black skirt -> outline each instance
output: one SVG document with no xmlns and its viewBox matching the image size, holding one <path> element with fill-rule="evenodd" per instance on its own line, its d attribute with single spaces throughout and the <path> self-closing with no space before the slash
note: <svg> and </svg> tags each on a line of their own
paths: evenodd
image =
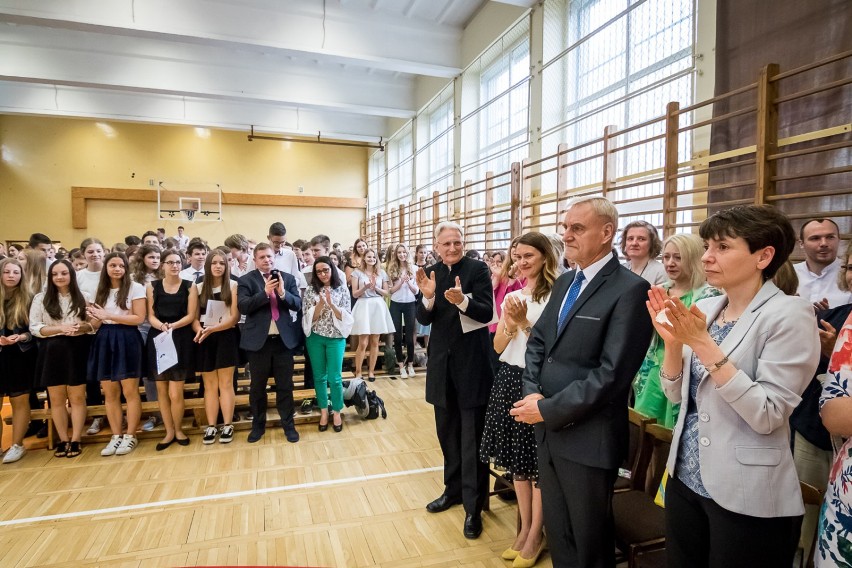
<svg viewBox="0 0 852 568">
<path fill-rule="evenodd" d="M 14 397 L 30 393 L 35 387 L 35 373 L 38 350 L 35 344 L 29 344 L 27 351 L 22 351 L 19 345 L 4 346 L 0 352 L 0 396 Z"/>
<path fill-rule="evenodd" d="M 197 344 L 197 360 L 196 371 L 201 372 L 211 372 L 220 369 L 238 366 L 239 362 L 239 344 L 240 338 L 238 329 L 236 327 L 211 334 L 201 343 Z"/>
<path fill-rule="evenodd" d="M 178 358 L 178 363 L 169 369 L 162 375 L 157 375 L 157 362 L 156 350 L 153 339 L 162 333 L 162 331 L 151 328 L 147 340 L 147 376 L 156 380 L 185 380 L 194 376 L 195 370 L 196 345 L 193 340 L 195 335 L 192 326 L 188 325 L 171 331 Z"/>
<path fill-rule="evenodd" d="M 514 475 L 515 479 L 538 480 L 537 447 L 533 426 L 515 421 L 509 412 L 515 402 L 522 399 L 522 382 L 523 368 L 501 362 L 493 385 L 486 413 L 485 426 L 480 451 L 480 458 L 482 462 L 491 464 Z"/>
<path fill-rule="evenodd" d="M 89 381 L 98 381 L 105 380 L 118 381 L 130 378 L 141 378 L 143 374 L 143 345 L 142 338 L 137 326 L 114 324 L 104 324 L 100 328 L 94 338 L 89 359 L 87 376 Z"/>
<path fill-rule="evenodd" d="M 36 380 L 38 385 L 42 387 L 63 386 L 77 386 L 86 384 L 88 356 L 93 336 L 87 334 L 78 336 L 55 336 L 39 340 L 36 365 Z"/>
</svg>

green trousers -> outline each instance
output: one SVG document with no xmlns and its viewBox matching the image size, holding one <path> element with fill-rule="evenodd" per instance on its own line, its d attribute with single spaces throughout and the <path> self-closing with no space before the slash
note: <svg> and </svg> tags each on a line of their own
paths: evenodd
<svg viewBox="0 0 852 568">
<path fill-rule="evenodd" d="M 314 378 L 314 383 L 317 399 L 317 404 L 320 409 L 328 408 L 328 390 L 331 389 L 331 402 L 333 411 L 338 412 L 344 407 L 341 371 L 346 344 L 346 338 L 329 338 L 313 333 L 305 339 Z"/>
</svg>

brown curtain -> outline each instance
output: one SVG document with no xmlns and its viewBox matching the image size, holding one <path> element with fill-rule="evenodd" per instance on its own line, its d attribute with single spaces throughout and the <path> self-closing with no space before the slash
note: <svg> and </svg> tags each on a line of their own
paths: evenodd
<svg viewBox="0 0 852 568">
<path fill-rule="evenodd" d="M 723 94 L 757 81 L 762 68 L 769 63 L 777 63 L 781 73 L 852 49 L 852 0 L 717 0 L 716 68 L 715 95 Z M 788 214 L 824 214 L 830 217 L 833 211 L 842 233 L 852 233 L 852 219 L 839 213 L 852 208 L 852 173 L 825 175 L 827 169 L 848 166 L 852 161 L 852 151 L 849 147 L 780 160 L 776 172 L 779 176 L 810 172 L 822 172 L 818 176 L 776 182 L 776 195 L 826 190 L 845 191 L 837 195 L 782 201 L 776 204 Z M 798 100 L 778 104 L 779 139 L 852 122 L 852 86 L 846 85 Z M 756 135 L 755 115 L 751 114 L 721 122 L 713 127 L 711 137 L 711 153 L 716 153 L 755 144 Z M 829 64 L 779 82 L 779 97 L 852 76 L 852 57 Z M 711 193 L 708 199 L 710 203 L 717 202 L 754 196 L 755 165 L 746 165 L 710 174 L 710 185 L 743 182 L 742 186 Z M 756 91 L 751 91 L 714 105 L 714 117 L 757 104 Z M 852 139 L 852 134 L 847 134 L 781 147 L 781 152 Z M 796 229 L 802 223 L 800 219 L 793 222 Z"/>
</svg>

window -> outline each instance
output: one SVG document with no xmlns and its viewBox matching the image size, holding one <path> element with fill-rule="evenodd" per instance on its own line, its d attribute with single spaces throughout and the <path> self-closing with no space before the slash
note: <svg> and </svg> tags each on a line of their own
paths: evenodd
<svg viewBox="0 0 852 568">
<path fill-rule="evenodd" d="M 454 86 L 451 82 L 416 117 L 417 153 L 415 162 L 416 176 L 416 198 L 429 197 L 433 191 L 444 191 L 451 185 L 454 165 Z"/>
<path fill-rule="evenodd" d="M 387 204 L 390 209 L 400 203 L 408 204 L 412 196 L 413 178 L 413 149 L 412 122 L 409 122 L 389 140 L 387 147 L 388 156 L 387 185 Z"/>
</svg>

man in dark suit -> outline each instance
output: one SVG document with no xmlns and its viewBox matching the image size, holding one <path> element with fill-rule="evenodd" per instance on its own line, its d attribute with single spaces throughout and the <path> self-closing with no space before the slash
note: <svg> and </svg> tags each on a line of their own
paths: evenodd
<svg viewBox="0 0 852 568">
<path fill-rule="evenodd" d="M 276 403 L 287 441 L 294 443 L 300 439 L 294 424 L 293 379 L 293 351 L 299 344 L 302 334 L 300 315 L 295 321 L 290 317 L 289 309 L 301 314 L 301 299 L 295 278 L 286 272 L 277 272 L 277 278 L 271 275 L 274 265 L 274 252 L 271 246 L 265 243 L 259 243 L 254 252 L 255 269 L 241 277 L 238 284 L 238 308 L 247 320 L 241 329 L 240 347 L 247 352 L 251 373 L 250 394 L 250 403 L 253 419 L 248 441 L 257 442 L 265 434 L 267 405 L 266 384 L 269 376 L 274 376 L 276 385 Z"/>
<path fill-rule="evenodd" d="M 463 531 L 466 538 L 477 538 L 482 532 L 481 512 L 488 494 L 488 466 L 479 461 L 479 448 L 484 428 L 485 414 L 493 378 L 489 358 L 490 341 L 487 325 L 463 333 L 461 318 L 466 317 L 471 325 L 487 324 L 493 315 L 493 294 L 489 269 L 485 263 L 464 257 L 463 230 L 456 223 L 438 224 L 436 231 L 436 250 L 441 254 L 442 262 L 417 272 L 417 281 L 424 298 L 417 308 L 417 320 L 424 325 L 432 325 L 429 347 L 426 386 L 426 400 L 434 406 L 437 434 L 444 457 L 444 494 L 427 505 L 427 511 L 435 514 L 463 502 L 466 514 Z"/>
<path fill-rule="evenodd" d="M 535 425 L 545 525 L 554 566 L 584 568 L 615 567 L 611 499 L 618 468 L 628 452 L 628 393 L 650 343 L 653 329 L 645 305 L 649 283 L 621 265 L 611 248 L 619 216 L 611 202 L 601 197 L 587 197 L 574 200 L 563 218 L 566 255 L 578 264 L 576 269 L 556 279 L 548 304 L 528 339 L 524 376 L 524 398 L 509 412 L 521 421 Z"/>
</svg>

